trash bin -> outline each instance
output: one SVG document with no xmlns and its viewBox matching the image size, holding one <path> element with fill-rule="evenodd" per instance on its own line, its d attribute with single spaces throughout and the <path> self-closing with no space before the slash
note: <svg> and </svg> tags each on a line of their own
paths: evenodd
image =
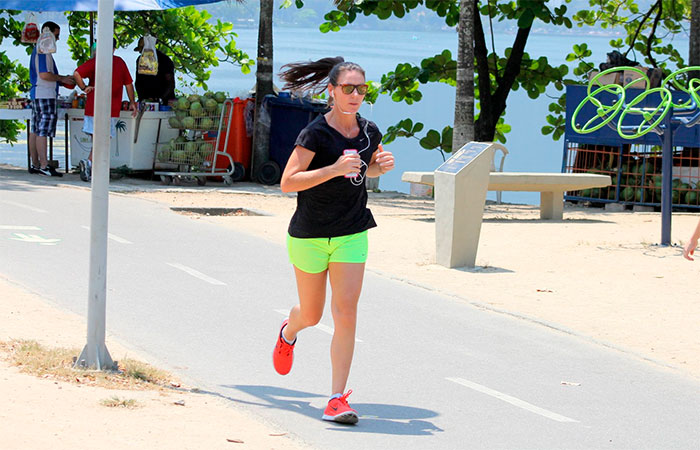
<svg viewBox="0 0 700 450">
<path fill-rule="evenodd" d="M 269 160 L 277 165 L 281 175 L 293 150 L 298 135 L 303 128 L 320 114 L 327 112 L 328 108 L 325 102 L 312 101 L 300 98 L 293 98 L 287 93 L 281 91 L 280 96 L 269 95 L 265 98 L 264 105 L 267 109 L 270 119 Z M 278 177 L 273 184 L 279 181 Z"/>
</svg>

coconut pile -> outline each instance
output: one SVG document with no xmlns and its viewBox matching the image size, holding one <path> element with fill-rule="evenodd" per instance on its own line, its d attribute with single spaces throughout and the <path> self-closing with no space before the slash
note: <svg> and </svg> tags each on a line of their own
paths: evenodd
<svg viewBox="0 0 700 450">
<path fill-rule="evenodd" d="M 175 116 L 169 118 L 168 122 L 171 127 L 184 130 L 196 130 L 203 131 L 218 130 L 221 114 L 228 95 L 223 92 L 206 92 L 202 95 L 194 94 L 177 98 L 171 105 L 175 111 Z M 201 133 L 191 133 L 193 137 L 189 138 L 182 134 L 159 147 L 156 159 L 160 162 L 188 165 L 196 167 L 205 166 L 213 153 L 215 140 L 211 139 L 206 140 Z"/>
<path fill-rule="evenodd" d="M 219 121 L 227 95 L 223 92 L 206 92 L 202 95 L 192 94 L 193 95 L 179 97 L 175 102 L 173 106 L 175 110 L 175 116 L 168 119 L 169 123 L 172 128 L 199 130 L 209 130 L 218 129 Z"/>
</svg>

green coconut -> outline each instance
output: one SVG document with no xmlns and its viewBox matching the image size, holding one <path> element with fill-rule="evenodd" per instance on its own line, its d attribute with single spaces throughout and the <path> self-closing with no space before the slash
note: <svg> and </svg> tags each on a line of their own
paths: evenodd
<svg viewBox="0 0 700 450">
<path fill-rule="evenodd" d="M 227 97 L 226 93 L 225 93 L 221 91 L 217 91 L 214 96 L 215 100 L 219 103 L 224 103 Z"/>
<path fill-rule="evenodd" d="M 204 108 L 209 111 L 216 111 L 218 104 L 216 100 L 212 98 L 209 98 L 204 101 Z"/>
<path fill-rule="evenodd" d="M 182 126 L 187 129 L 191 129 L 195 128 L 195 119 L 194 117 L 190 117 L 188 116 L 182 120 Z"/>
<path fill-rule="evenodd" d="M 198 150 L 200 154 L 204 157 L 208 156 L 211 152 L 213 148 L 211 143 L 209 142 L 205 142 L 200 144 Z"/>
<path fill-rule="evenodd" d="M 158 161 L 163 162 L 169 161 L 171 154 L 170 150 L 166 149 L 162 149 L 158 154 L 158 158 L 157 156 Z"/>
<path fill-rule="evenodd" d="M 182 111 L 186 111 L 189 109 L 190 103 L 185 97 L 181 97 L 177 99 L 176 107 L 177 109 Z"/>
<path fill-rule="evenodd" d="M 180 128 L 181 124 L 177 117 L 173 116 L 174 117 L 169 117 L 168 122 L 171 128 Z"/>
<path fill-rule="evenodd" d="M 627 202 L 632 201 L 635 197 L 635 190 L 632 186 L 628 186 L 621 190 L 620 196 L 621 200 Z"/>
</svg>

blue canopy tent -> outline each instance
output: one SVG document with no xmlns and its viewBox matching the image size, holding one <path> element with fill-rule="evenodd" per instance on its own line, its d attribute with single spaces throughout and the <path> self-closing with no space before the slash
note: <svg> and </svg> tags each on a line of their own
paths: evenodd
<svg viewBox="0 0 700 450">
<path fill-rule="evenodd" d="M 106 274 L 108 227 L 109 159 L 110 139 L 109 129 L 111 97 L 112 49 L 112 39 L 114 28 L 114 11 L 159 10 L 217 2 L 221 0 L 19 0 L 7 0 L 2 3 L 3 8 L 30 11 L 98 11 L 97 40 L 93 151 L 93 171 L 91 195 L 91 211 L 87 343 L 76 362 L 77 366 L 101 370 L 114 368 L 114 363 L 105 345 L 106 299 Z"/>
<path fill-rule="evenodd" d="M 3 8 L 8 9 L 35 11 L 98 11 L 98 0 L 57 0 L 53 1 L 39 0 L 7 0 L 2 2 Z M 112 7 L 113 11 L 161 10 L 201 4 L 216 3 L 222 0 L 114 0 Z"/>
</svg>

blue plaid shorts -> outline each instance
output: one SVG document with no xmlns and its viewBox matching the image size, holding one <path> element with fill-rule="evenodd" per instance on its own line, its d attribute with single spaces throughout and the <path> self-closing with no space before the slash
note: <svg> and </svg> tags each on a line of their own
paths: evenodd
<svg viewBox="0 0 700 450">
<path fill-rule="evenodd" d="M 31 102 L 32 107 L 31 124 L 31 131 L 38 136 L 47 137 L 55 137 L 57 118 L 57 104 L 56 99 L 36 99 Z"/>
</svg>

